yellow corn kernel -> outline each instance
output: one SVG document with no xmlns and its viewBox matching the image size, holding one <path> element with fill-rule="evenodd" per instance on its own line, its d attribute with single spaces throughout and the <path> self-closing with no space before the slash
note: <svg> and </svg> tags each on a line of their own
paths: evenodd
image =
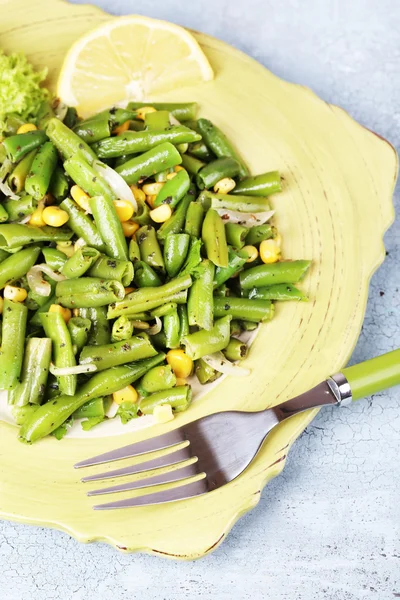
<svg viewBox="0 0 400 600">
<path fill-rule="evenodd" d="M 138 109 L 137 110 L 136 118 L 140 120 L 145 120 L 145 115 L 149 113 L 153 113 L 158 111 L 153 107 L 151 106 L 145 106 Z"/>
<path fill-rule="evenodd" d="M 248 256 L 247 263 L 250 263 L 256 260 L 258 256 L 258 251 L 256 247 L 251 245 L 247 245 L 242 248 L 242 251 L 246 252 Z"/>
<path fill-rule="evenodd" d="M 24 302 L 24 301 L 27 297 L 27 292 L 24 288 L 12 286 L 10 285 L 6 285 L 4 289 L 4 298 L 16 302 Z"/>
<path fill-rule="evenodd" d="M 73 199 L 86 213 L 91 213 L 89 202 L 90 198 L 89 195 L 84 192 L 78 185 L 73 185 L 70 192 Z"/>
<path fill-rule="evenodd" d="M 231 178 L 229 177 L 225 177 L 217 182 L 214 186 L 214 192 L 217 193 L 226 194 L 233 190 L 234 189 L 236 185 L 235 181 Z"/>
<path fill-rule="evenodd" d="M 154 209 L 154 203 L 157 197 L 156 195 L 150 195 L 146 196 L 146 201 L 148 205 L 149 205 L 151 209 Z"/>
<path fill-rule="evenodd" d="M 133 403 L 137 402 L 138 398 L 138 393 L 132 385 L 129 385 L 117 391 L 112 394 L 114 402 L 119 405 L 125 402 L 129 402 Z"/>
<path fill-rule="evenodd" d="M 180 166 L 182 165 L 177 165 L 174 167 L 174 171 L 177 172 L 182 171 L 180 170 L 185 170 L 184 167 Z"/>
<path fill-rule="evenodd" d="M 132 287 L 125 287 L 125 295 L 126 295 L 134 291 L 135 291 L 136 288 Z"/>
<path fill-rule="evenodd" d="M 124 123 L 114 128 L 112 132 L 115 135 L 120 135 L 129 130 L 129 126 L 130 124 L 129 120 Z"/>
<path fill-rule="evenodd" d="M 172 179 L 177 175 L 177 171 L 175 171 L 171 173 L 168 173 L 166 177 L 167 177 L 167 180 L 171 180 Z"/>
<path fill-rule="evenodd" d="M 18 134 L 23 134 L 28 132 L 37 130 L 37 126 L 32 123 L 25 123 L 18 128 L 17 133 Z"/>
<path fill-rule="evenodd" d="M 139 228 L 139 224 L 135 222 L 128 220 L 129 221 L 122 222 L 122 227 L 124 234 L 124 236 L 129 238 L 133 236 Z"/>
<path fill-rule="evenodd" d="M 63 307 L 60 305 L 56 304 L 52 304 L 49 309 L 49 312 L 59 313 L 62 317 L 66 324 L 67 323 L 68 323 L 72 316 L 72 311 L 68 308 Z"/>
<path fill-rule="evenodd" d="M 166 356 L 167 361 L 177 378 L 185 378 L 189 377 L 192 372 L 193 368 L 193 362 L 191 358 L 181 349 L 173 349 L 168 352 Z"/>
<path fill-rule="evenodd" d="M 260 256 L 262 261 L 266 264 L 274 263 L 278 261 L 280 257 L 280 248 L 275 239 L 269 239 L 267 240 L 263 240 L 260 245 Z"/>
<path fill-rule="evenodd" d="M 172 215 L 172 211 L 171 207 L 167 204 L 163 204 L 158 207 L 150 211 L 150 216 L 153 221 L 157 223 L 163 223 L 168 220 L 171 216 Z"/>
<path fill-rule="evenodd" d="M 75 308 L 73 309 L 72 310 L 72 316 L 75 317 L 79 317 L 80 315 L 80 309 Z"/>
<path fill-rule="evenodd" d="M 45 225 L 45 221 L 43 219 L 43 214 L 44 208 L 43 203 L 39 203 L 39 204 L 35 210 L 31 215 L 29 220 L 29 224 L 32 225 L 40 227 Z"/>
<path fill-rule="evenodd" d="M 134 196 L 137 201 L 143 201 L 143 203 L 146 199 L 146 195 L 143 191 L 143 190 L 138 187 L 139 186 L 131 185 L 130 188 Z"/>
<path fill-rule="evenodd" d="M 0 296 L 0 314 L 4 313 L 3 312 L 3 306 L 4 304 L 3 297 Z"/>
<path fill-rule="evenodd" d="M 129 201 L 125 200 L 114 200 L 114 206 L 119 220 L 122 223 L 130 220 L 133 215 L 134 211 L 133 205 Z"/>
<path fill-rule="evenodd" d="M 187 380 L 185 378 L 177 377 L 176 380 L 176 386 L 180 386 L 187 385 Z"/>
<path fill-rule="evenodd" d="M 155 422 L 159 424 L 166 423 L 174 419 L 174 415 L 170 404 L 164 404 L 155 406 L 153 411 L 153 415 Z"/>
<path fill-rule="evenodd" d="M 67 257 L 71 257 L 74 253 L 75 251 L 73 243 L 70 241 L 67 241 L 63 242 L 58 242 L 56 246 L 56 249 L 60 251 L 66 255 Z"/>
<path fill-rule="evenodd" d="M 143 192 L 147 195 L 145 196 L 157 195 L 160 191 L 162 188 L 164 184 L 164 182 L 153 182 L 155 183 L 144 184 L 142 187 Z"/>
<path fill-rule="evenodd" d="M 42 217 L 45 223 L 46 224 L 53 227 L 60 227 L 66 223 L 69 219 L 69 216 L 67 212 L 61 209 L 57 206 L 49 206 L 44 208 L 43 212 Z"/>
</svg>

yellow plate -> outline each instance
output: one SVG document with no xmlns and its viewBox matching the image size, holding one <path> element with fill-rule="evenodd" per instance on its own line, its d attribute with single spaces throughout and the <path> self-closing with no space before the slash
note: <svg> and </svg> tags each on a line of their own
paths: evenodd
<svg viewBox="0 0 400 600">
<path fill-rule="evenodd" d="M 394 219 L 392 195 L 397 172 L 397 155 L 390 145 L 352 120 L 344 111 L 320 100 L 308 89 L 282 81 L 249 57 L 217 40 L 202 34 L 195 34 L 216 73 L 216 79 L 195 89 L 177 90 L 166 99 L 197 100 L 203 113 L 218 124 L 234 140 L 254 173 L 277 169 L 284 175 L 284 192 L 274 198 L 278 226 L 283 236 L 285 258 L 313 258 L 314 265 L 303 286 L 312 300 L 307 304 L 279 304 L 275 320 L 262 328 L 253 346 L 246 366 L 252 368 L 251 377 L 238 379 L 229 377 L 175 420 L 173 427 L 215 411 L 231 409 L 255 410 L 271 406 L 305 390 L 343 366 L 351 354 L 362 324 L 371 274 L 384 259 L 383 234 Z M 81 541 L 105 540 L 121 550 L 140 550 L 171 557 L 194 558 L 209 552 L 221 542 L 237 518 L 257 504 L 262 487 L 282 470 L 289 447 L 315 415 L 314 410 L 284 423 L 275 431 L 250 468 L 234 482 L 206 496 L 174 504 L 109 512 L 93 512 L 92 503 L 72 466 L 76 461 L 130 442 L 132 434 L 94 439 L 68 439 L 60 442 L 50 438 L 30 447 L 19 444 L 14 426 L 0 423 L 0 514 L 3 518 L 62 529 Z M 53 86 L 66 49 L 77 37 L 110 17 L 96 8 L 86 5 L 69 5 L 58 0 L 0 0 L 0 44 L 7 51 L 25 51 L 37 67 L 49 66 Z M 159 425 L 150 432 L 155 435 L 162 429 Z M 149 434 L 148 429 L 139 433 L 143 438 Z"/>
</svg>

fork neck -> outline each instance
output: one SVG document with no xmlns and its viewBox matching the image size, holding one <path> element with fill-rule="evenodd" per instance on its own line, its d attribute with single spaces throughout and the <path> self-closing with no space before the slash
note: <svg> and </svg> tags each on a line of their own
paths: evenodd
<svg viewBox="0 0 400 600">
<path fill-rule="evenodd" d="M 323 381 L 312 389 L 300 395 L 285 402 L 274 408 L 279 421 L 284 420 L 294 415 L 310 409 L 330 405 L 334 405 L 338 404 L 338 399 L 332 389 L 332 387 L 327 381 Z"/>
</svg>

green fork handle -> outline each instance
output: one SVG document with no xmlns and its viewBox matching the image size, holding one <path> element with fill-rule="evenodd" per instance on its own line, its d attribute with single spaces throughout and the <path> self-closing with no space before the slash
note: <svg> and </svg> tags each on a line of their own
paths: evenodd
<svg viewBox="0 0 400 600">
<path fill-rule="evenodd" d="M 398 349 L 378 357 L 350 367 L 345 368 L 341 371 L 349 383 L 352 391 L 352 396 L 353 400 L 357 400 L 396 385 L 400 385 L 400 349 Z"/>
</svg>

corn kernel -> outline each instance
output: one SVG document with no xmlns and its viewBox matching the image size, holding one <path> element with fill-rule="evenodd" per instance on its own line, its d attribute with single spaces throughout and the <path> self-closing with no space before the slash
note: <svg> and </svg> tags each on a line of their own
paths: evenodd
<svg viewBox="0 0 400 600">
<path fill-rule="evenodd" d="M 112 394 L 114 402 L 119 405 L 125 402 L 129 402 L 133 403 L 137 402 L 138 398 L 138 393 L 132 385 L 129 385 L 117 391 Z"/>
<path fill-rule="evenodd" d="M 184 167 L 180 166 L 182 165 L 177 165 L 174 167 L 174 171 L 177 172 L 182 171 L 180 170 L 185 170 Z"/>
<path fill-rule="evenodd" d="M 164 405 L 159 405 L 154 407 L 153 414 L 154 419 L 156 423 L 161 424 L 166 423 L 174 419 L 174 416 L 171 405 L 167 404 L 162 404 Z"/>
<path fill-rule="evenodd" d="M 187 380 L 185 378 L 177 377 L 176 380 L 176 386 L 182 386 L 187 385 Z"/>
<path fill-rule="evenodd" d="M 171 207 L 167 204 L 163 204 L 158 207 L 150 211 L 150 216 L 153 221 L 157 223 L 163 223 L 168 220 L 171 216 L 172 215 L 172 211 Z"/>
<path fill-rule="evenodd" d="M 193 368 L 193 362 L 191 358 L 181 349 L 173 349 L 168 352 L 166 356 L 166 360 L 171 367 L 176 377 L 181 378 L 185 378 L 189 377 L 192 372 Z"/>
<path fill-rule="evenodd" d="M 130 188 L 134 196 L 137 201 L 143 201 L 143 203 L 146 199 L 146 195 L 143 191 L 143 190 L 138 187 L 139 186 L 131 185 Z"/>
<path fill-rule="evenodd" d="M 90 198 L 78 185 L 74 185 L 71 189 L 71 195 L 74 201 L 87 213 L 91 213 L 89 202 Z"/>
<path fill-rule="evenodd" d="M 80 310 L 81 309 L 76 308 L 72 309 L 72 316 L 75 317 L 79 317 L 80 315 Z"/>
<path fill-rule="evenodd" d="M 33 213 L 30 215 L 29 224 L 32 225 L 36 226 L 41 227 L 45 225 L 45 221 L 43 219 L 43 214 L 44 208 L 43 203 L 39 203 L 39 204 Z"/>
<path fill-rule="evenodd" d="M 154 204 L 157 197 L 157 195 L 149 195 L 147 196 L 146 197 L 146 201 L 150 208 L 154 209 L 155 205 Z"/>
<path fill-rule="evenodd" d="M 52 304 L 49 309 L 49 312 L 59 313 L 62 317 L 66 324 L 67 323 L 68 323 L 72 315 L 72 313 L 70 309 L 57 304 Z"/>
<path fill-rule="evenodd" d="M 135 222 L 128 220 L 129 221 L 122 222 L 122 227 L 124 234 L 125 237 L 129 237 L 129 238 L 133 236 L 139 228 L 139 224 Z"/>
<path fill-rule="evenodd" d="M 129 201 L 125 200 L 114 200 L 114 206 L 119 220 L 122 223 L 130 220 L 133 215 L 134 211 L 133 205 Z"/>
<path fill-rule="evenodd" d="M 155 108 L 151 106 L 145 106 L 138 109 L 137 110 L 136 118 L 140 120 L 145 120 L 145 115 L 149 113 L 152 113 L 157 112 Z"/>
<path fill-rule="evenodd" d="M 248 256 L 247 263 L 250 263 L 257 259 L 259 253 L 256 247 L 251 245 L 247 245 L 242 248 L 242 251 L 246 252 Z"/>
<path fill-rule="evenodd" d="M 17 133 L 18 134 L 22 134 L 37 130 L 37 126 L 32 123 L 25 123 L 18 128 Z"/>
<path fill-rule="evenodd" d="M 143 192 L 147 195 L 145 196 L 153 195 L 157 195 L 160 191 L 162 188 L 164 184 L 164 182 L 156 182 L 152 183 L 144 184 L 142 187 Z"/>
<path fill-rule="evenodd" d="M 226 194 L 233 190 L 234 189 L 236 185 L 235 181 L 231 178 L 229 177 L 225 177 L 217 182 L 214 186 L 214 192 L 217 193 Z"/>
<path fill-rule="evenodd" d="M 0 314 L 4 313 L 3 312 L 3 306 L 4 304 L 3 297 L 0 296 Z"/>
<path fill-rule="evenodd" d="M 64 242 L 58 242 L 56 246 L 56 249 L 65 254 L 67 257 L 71 257 L 74 253 L 75 251 L 73 243 L 70 241 L 66 241 Z"/>
<path fill-rule="evenodd" d="M 44 208 L 43 212 L 42 217 L 45 223 L 46 224 L 53 227 L 60 227 L 66 223 L 69 219 L 69 216 L 67 212 L 61 209 L 57 206 L 51 206 Z"/>
<path fill-rule="evenodd" d="M 130 124 L 129 120 L 124 123 L 114 128 L 112 132 L 115 135 L 120 135 L 129 130 L 129 126 Z"/>
<path fill-rule="evenodd" d="M 175 171 L 171 173 L 168 173 L 166 177 L 167 177 L 167 180 L 171 180 L 177 175 L 177 171 Z"/>
<path fill-rule="evenodd" d="M 280 248 L 275 239 L 269 239 L 267 240 L 263 240 L 260 245 L 260 256 L 262 261 L 266 264 L 274 263 L 278 261 L 280 257 Z"/>
<path fill-rule="evenodd" d="M 134 291 L 135 291 L 136 288 L 132 287 L 125 287 L 125 295 L 126 295 Z"/>
<path fill-rule="evenodd" d="M 27 297 L 27 292 L 24 288 L 12 286 L 10 285 L 6 285 L 4 289 L 4 298 L 16 302 L 24 302 L 24 301 Z"/>
</svg>

